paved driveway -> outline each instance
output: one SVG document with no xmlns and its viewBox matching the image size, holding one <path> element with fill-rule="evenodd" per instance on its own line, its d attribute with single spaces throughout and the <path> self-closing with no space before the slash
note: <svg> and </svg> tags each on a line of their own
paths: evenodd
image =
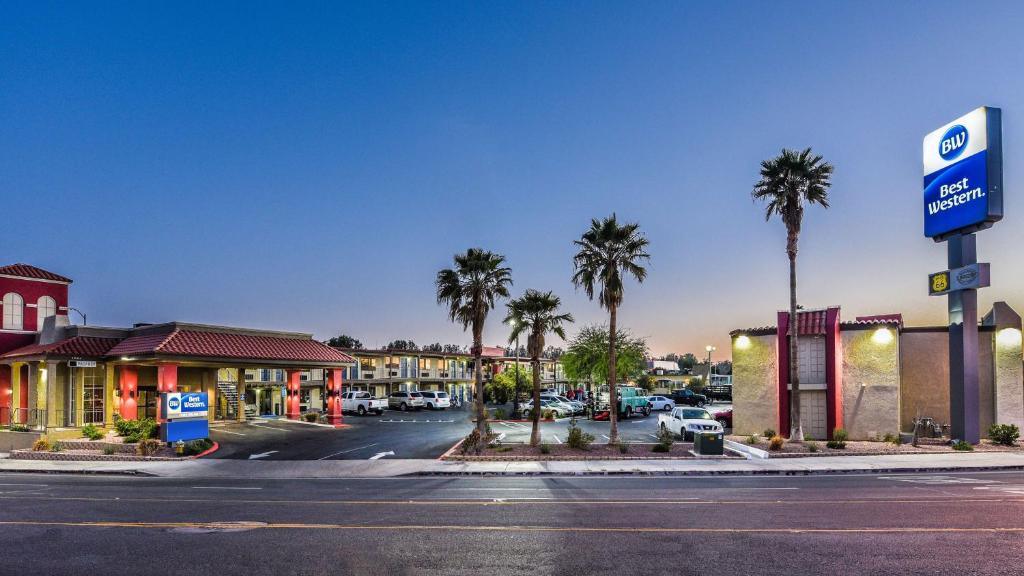
<svg viewBox="0 0 1024 576">
<path fill-rule="evenodd" d="M 472 430 L 469 409 L 442 411 L 397 412 L 387 411 L 381 416 L 366 416 L 346 415 L 344 421 L 349 426 L 341 429 L 282 419 L 262 418 L 240 423 L 215 423 L 211 428 L 211 436 L 222 447 L 209 457 L 236 459 L 303 460 L 394 458 L 437 458 Z M 648 417 L 638 417 L 619 422 L 620 439 L 625 442 L 655 442 L 658 425 L 658 412 Z M 501 440 L 506 443 L 529 442 L 531 422 L 492 422 L 492 431 L 504 435 Z M 570 419 L 563 420 L 541 423 L 542 442 L 554 444 L 566 442 Z M 577 424 L 595 437 L 595 442 L 602 443 L 608 441 L 609 423 L 577 418 Z M 717 404 L 708 408 L 713 413 L 730 405 Z"/>
</svg>

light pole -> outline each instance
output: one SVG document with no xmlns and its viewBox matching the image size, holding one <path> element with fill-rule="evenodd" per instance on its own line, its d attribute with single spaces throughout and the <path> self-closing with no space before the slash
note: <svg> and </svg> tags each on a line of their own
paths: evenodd
<svg viewBox="0 0 1024 576">
<path fill-rule="evenodd" d="M 707 345 L 706 350 L 708 354 L 708 373 L 706 385 L 710 385 L 710 380 L 712 373 L 712 365 L 711 360 L 712 356 L 712 352 L 716 350 L 716 347 L 711 345 Z"/>
<path fill-rule="evenodd" d="M 519 335 L 517 330 L 515 341 L 515 365 L 514 374 L 513 397 L 513 408 L 512 419 L 518 419 L 519 413 L 518 393 L 519 365 Z M 515 329 L 516 325 L 515 321 L 509 321 L 509 325 Z"/>
<path fill-rule="evenodd" d="M 73 311 L 76 312 L 82 317 L 83 325 L 87 325 L 87 318 L 85 313 L 74 307 L 68 307 L 69 311 Z"/>
</svg>

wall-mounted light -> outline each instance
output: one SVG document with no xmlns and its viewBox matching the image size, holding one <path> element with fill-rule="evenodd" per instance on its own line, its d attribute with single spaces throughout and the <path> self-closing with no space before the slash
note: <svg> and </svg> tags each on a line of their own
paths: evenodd
<svg viewBox="0 0 1024 576">
<path fill-rule="evenodd" d="M 880 327 L 873 332 L 871 339 L 875 344 L 882 345 L 886 345 L 892 342 L 894 338 L 892 331 L 885 327 Z"/>
<path fill-rule="evenodd" d="M 998 331 L 996 337 L 996 341 L 999 346 L 1008 348 L 1021 346 L 1022 342 L 1022 334 L 1021 330 L 1014 328 L 1005 328 Z"/>
<path fill-rule="evenodd" d="M 750 348 L 752 342 L 749 336 L 745 335 L 738 335 L 735 340 L 735 348 L 743 350 Z"/>
</svg>

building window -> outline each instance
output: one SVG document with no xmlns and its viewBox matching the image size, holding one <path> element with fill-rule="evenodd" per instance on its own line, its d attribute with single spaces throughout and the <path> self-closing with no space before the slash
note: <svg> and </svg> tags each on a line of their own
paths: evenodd
<svg viewBox="0 0 1024 576">
<path fill-rule="evenodd" d="M 3 300 L 3 329 L 10 330 L 23 330 L 23 315 L 24 303 L 23 299 L 19 294 L 11 292 L 4 295 Z"/>
<path fill-rule="evenodd" d="M 56 315 L 56 302 L 51 296 L 42 296 L 37 301 L 37 330 L 42 330 L 44 325 L 45 319 Z"/>
<path fill-rule="evenodd" d="M 88 424 L 103 423 L 105 414 L 104 409 L 104 385 L 102 380 L 97 373 L 98 369 L 94 368 L 86 368 L 83 374 L 83 423 Z"/>
</svg>

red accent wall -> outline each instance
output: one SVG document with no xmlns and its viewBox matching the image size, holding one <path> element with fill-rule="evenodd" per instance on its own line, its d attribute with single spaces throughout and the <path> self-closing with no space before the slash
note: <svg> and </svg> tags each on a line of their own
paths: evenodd
<svg viewBox="0 0 1024 576">
<path fill-rule="evenodd" d="M 778 429 L 778 434 L 784 437 L 788 437 L 790 433 L 790 396 L 788 387 L 789 373 L 789 345 L 788 341 L 789 317 L 788 312 L 779 312 L 777 323 L 778 375 L 778 395 L 779 399 L 778 412 L 779 416 Z"/>
<path fill-rule="evenodd" d="M 119 366 L 119 386 L 121 394 L 119 405 L 120 416 L 124 419 L 133 420 L 138 419 L 137 408 L 138 374 L 137 366 Z"/>
<path fill-rule="evenodd" d="M 157 366 L 157 394 L 164 393 L 176 392 L 177 388 L 177 375 L 178 366 L 175 364 L 165 364 Z M 162 402 L 158 397 L 157 406 L 157 420 L 163 422 L 164 420 L 161 413 L 162 409 Z"/>
<path fill-rule="evenodd" d="M 301 370 L 287 370 L 286 392 L 286 417 L 290 419 L 298 419 L 301 411 L 300 402 L 301 374 Z"/>
<path fill-rule="evenodd" d="M 843 427 L 842 388 L 842 347 L 841 342 L 839 308 L 829 308 L 826 312 L 826 390 L 826 407 L 827 439 L 832 439 L 834 429 Z"/>
<path fill-rule="evenodd" d="M 23 329 L 27 331 L 39 331 L 42 326 L 37 326 L 36 307 L 29 308 L 27 304 L 36 304 L 40 296 L 50 296 L 55 300 L 57 308 L 56 313 L 60 315 L 66 315 L 68 311 L 59 309 L 68 305 L 68 285 L 29 279 L 0 277 L 0 299 L 5 293 L 14 292 L 22 296 L 25 305 Z M 1 353 L 7 350 L 0 350 Z"/>
<path fill-rule="evenodd" d="M 15 349 L 30 345 L 35 343 L 36 334 L 31 334 L 8 332 L 4 332 L 0 331 L 0 355 Z M 0 294 L 1 299 L 3 294 Z"/>
<path fill-rule="evenodd" d="M 342 422 L 342 401 L 340 397 L 343 383 L 341 369 L 332 369 L 326 370 L 327 376 L 327 399 L 326 410 L 329 423 L 333 425 L 340 425 Z"/>
<path fill-rule="evenodd" d="M 8 365 L 0 365 L 0 422 L 5 423 L 9 421 L 11 415 L 10 411 L 12 399 L 12 368 Z"/>
</svg>

